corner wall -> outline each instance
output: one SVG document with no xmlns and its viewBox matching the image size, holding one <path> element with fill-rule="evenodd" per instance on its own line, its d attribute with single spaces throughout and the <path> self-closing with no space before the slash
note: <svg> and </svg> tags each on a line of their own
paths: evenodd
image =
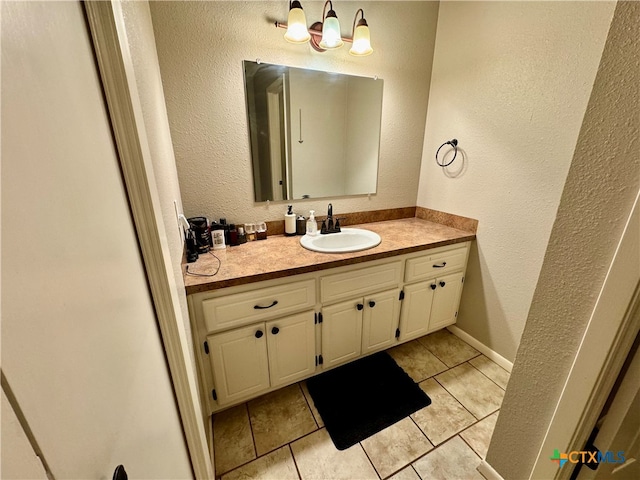
<svg viewBox="0 0 640 480">
<path fill-rule="evenodd" d="M 479 227 L 471 252 L 457 326 L 508 360 L 513 361 L 525 323 L 538 276 L 615 5 L 611 2 L 442 2 L 440 7 L 417 205 L 478 219 Z M 436 165 L 434 155 L 439 146 L 452 138 L 458 138 L 461 154 L 447 170 Z"/>
<path fill-rule="evenodd" d="M 504 479 L 528 478 L 564 385 L 640 187 L 640 13 L 640 3 L 633 1 L 618 3 L 613 19 L 560 203 L 511 377 L 486 459 Z M 553 452 L 541 452 L 551 457 Z"/>
<path fill-rule="evenodd" d="M 261 1 L 251 2 L 216 1 L 212 2 L 151 2 L 151 11 L 185 211 L 188 216 L 201 215 L 217 218 L 224 216 L 230 221 L 282 220 L 286 203 L 256 204 L 254 200 L 242 66 L 242 61 L 260 58 L 263 62 L 364 76 L 379 76 L 384 82 L 378 190 L 376 195 L 331 199 L 336 213 L 414 206 L 417 192 L 438 7 L 438 2 L 339 2 L 334 4 L 344 34 L 350 31 L 355 13 L 362 6 L 371 30 L 374 52 L 370 57 L 358 58 L 349 55 L 347 45 L 338 51 L 317 53 L 308 45 L 293 45 L 283 40 L 284 30 L 274 28 L 274 21 L 287 22 L 288 2 Z M 326 211 L 327 200 L 299 200 L 293 202 L 295 211 L 304 212 L 314 208 L 318 213 Z M 321 18 L 324 2 L 304 0 L 303 7 L 309 24 Z"/>
</svg>

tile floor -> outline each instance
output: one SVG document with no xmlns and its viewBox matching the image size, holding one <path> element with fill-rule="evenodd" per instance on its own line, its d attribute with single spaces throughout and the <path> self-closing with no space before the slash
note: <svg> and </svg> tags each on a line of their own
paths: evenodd
<svg viewBox="0 0 640 480">
<path fill-rule="evenodd" d="M 249 479 L 299 480 L 356 479 L 430 480 L 435 479 L 483 479 L 475 469 L 486 453 L 509 377 L 509 373 L 446 330 L 442 330 L 394 348 L 388 352 L 432 399 L 432 404 L 344 451 L 338 451 L 334 446 L 315 407 L 304 382 L 289 386 L 214 415 L 213 421 L 216 476 L 222 480 Z"/>
</svg>

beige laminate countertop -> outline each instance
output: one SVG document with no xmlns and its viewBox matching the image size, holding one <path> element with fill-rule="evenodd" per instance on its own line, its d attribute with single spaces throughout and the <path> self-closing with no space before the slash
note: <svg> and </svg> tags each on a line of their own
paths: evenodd
<svg viewBox="0 0 640 480">
<path fill-rule="evenodd" d="M 196 262 L 182 265 L 187 295 L 195 293 L 315 271 L 374 260 L 471 240 L 475 238 L 475 233 L 461 230 L 418 218 L 407 218 L 365 224 L 346 226 L 364 228 L 380 234 L 382 241 L 380 245 L 364 251 L 337 254 L 331 253 L 321 253 L 310 251 L 301 246 L 299 236 L 289 237 L 283 235 L 269 236 L 265 241 L 255 241 L 222 250 L 211 251 L 220 259 L 220 269 L 214 277 L 195 276 L 186 274 L 187 264 L 190 272 L 206 274 L 215 272 L 219 263 L 213 255 L 201 254 Z"/>
</svg>

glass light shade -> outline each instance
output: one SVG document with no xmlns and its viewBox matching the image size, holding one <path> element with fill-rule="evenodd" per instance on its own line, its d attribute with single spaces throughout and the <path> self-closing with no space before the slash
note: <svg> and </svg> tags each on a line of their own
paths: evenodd
<svg viewBox="0 0 640 480">
<path fill-rule="evenodd" d="M 354 34 L 352 47 L 349 51 L 350 54 L 356 56 L 365 56 L 370 55 L 373 51 L 370 42 L 370 33 L 369 29 L 367 25 L 358 25 L 355 30 Z"/>
<path fill-rule="evenodd" d="M 337 17 L 331 16 L 325 17 L 322 30 L 322 39 L 319 44 L 320 47 L 327 50 L 339 48 L 344 44 L 341 37 L 340 28 Z"/>
<path fill-rule="evenodd" d="M 291 8 L 289 12 L 288 19 L 287 30 L 284 36 L 285 40 L 292 43 L 304 43 L 309 41 L 311 37 L 306 26 L 306 18 L 302 8 Z"/>
</svg>

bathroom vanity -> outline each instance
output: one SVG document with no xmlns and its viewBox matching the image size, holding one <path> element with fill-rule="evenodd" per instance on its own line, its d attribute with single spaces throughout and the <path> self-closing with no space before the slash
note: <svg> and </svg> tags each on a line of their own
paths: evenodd
<svg viewBox="0 0 640 480">
<path fill-rule="evenodd" d="M 476 234 L 414 218 L 361 225 L 383 237 L 380 245 L 365 251 L 341 254 L 309 252 L 300 246 L 298 237 L 273 236 L 265 242 L 253 242 L 215 253 L 221 260 L 219 272 L 213 277 L 185 276 L 190 314 L 201 387 L 207 410 L 211 413 L 303 379 L 371 353 L 392 347 L 455 323 L 470 246 Z M 217 268 L 217 260 L 212 256 L 206 255 L 190 266 L 191 271 L 205 272 Z"/>
</svg>

